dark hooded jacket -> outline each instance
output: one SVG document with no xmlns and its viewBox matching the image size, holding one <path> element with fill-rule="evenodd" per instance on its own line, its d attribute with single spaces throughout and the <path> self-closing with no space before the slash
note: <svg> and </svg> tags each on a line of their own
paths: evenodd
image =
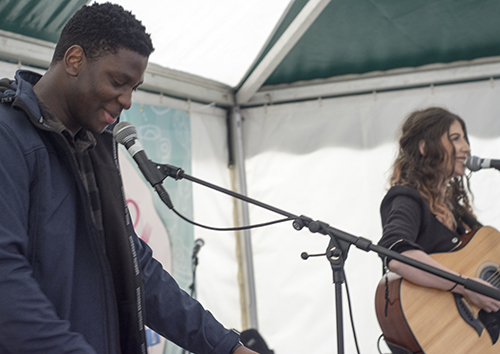
<svg viewBox="0 0 500 354">
<path fill-rule="evenodd" d="M 238 341 L 238 334 L 223 327 L 212 315 L 180 288 L 173 279 L 152 256 L 152 251 L 134 232 L 123 197 L 117 157 L 117 148 L 110 129 L 101 134 L 94 134 L 98 144 L 90 153 L 101 202 L 105 240 L 99 237 L 90 215 L 89 199 L 82 182 L 77 165 L 64 136 L 54 131 L 45 123 L 32 88 L 41 75 L 27 71 L 17 71 L 15 81 L 0 79 L 0 347 L 0 353 L 32 354 L 65 353 L 146 353 L 144 329 L 146 325 L 179 345 L 197 353 L 227 354 Z"/>
</svg>

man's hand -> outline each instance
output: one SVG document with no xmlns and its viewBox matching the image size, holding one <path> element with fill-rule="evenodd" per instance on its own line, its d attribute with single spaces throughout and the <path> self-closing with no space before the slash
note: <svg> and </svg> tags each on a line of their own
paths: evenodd
<svg viewBox="0 0 500 354">
<path fill-rule="evenodd" d="M 241 346 L 235 350 L 234 353 L 235 354 L 258 354 L 258 353 L 249 349 L 244 346 Z"/>
</svg>

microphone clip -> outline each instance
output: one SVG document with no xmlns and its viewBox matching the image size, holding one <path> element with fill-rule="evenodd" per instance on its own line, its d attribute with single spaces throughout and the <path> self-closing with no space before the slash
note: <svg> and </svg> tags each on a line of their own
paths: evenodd
<svg viewBox="0 0 500 354">
<path fill-rule="evenodd" d="M 179 180 L 184 178 L 184 170 L 181 168 L 167 164 L 156 164 L 156 168 L 161 172 L 164 177 L 164 178 L 169 177 L 176 179 L 174 180 Z"/>
</svg>

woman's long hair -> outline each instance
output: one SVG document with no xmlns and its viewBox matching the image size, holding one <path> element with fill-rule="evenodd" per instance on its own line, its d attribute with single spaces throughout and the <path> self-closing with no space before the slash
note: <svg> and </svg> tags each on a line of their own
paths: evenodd
<svg viewBox="0 0 500 354">
<path fill-rule="evenodd" d="M 450 125 L 457 120 L 461 125 L 467 141 L 468 140 L 465 123 L 461 118 L 444 109 L 436 107 L 432 107 L 422 110 L 413 112 L 407 118 L 402 127 L 402 133 L 399 143 L 399 152 L 393 166 L 393 171 L 390 180 L 391 186 L 398 185 L 405 185 L 413 187 L 427 202 L 432 213 L 445 225 L 452 230 L 456 230 L 456 222 L 451 211 L 453 207 L 451 203 L 455 203 L 460 214 L 466 211 L 473 215 L 467 192 L 464 185 L 465 178 L 467 191 L 469 186 L 468 177 L 460 176 L 451 178 L 444 195 L 443 191 L 443 185 L 451 176 L 446 175 L 446 166 L 455 160 L 455 151 L 449 157 L 441 141 L 442 136 L 449 133 Z M 421 153 L 420 148 L 422 140 L 424 144 L 425 155 Z"/>
</svg>

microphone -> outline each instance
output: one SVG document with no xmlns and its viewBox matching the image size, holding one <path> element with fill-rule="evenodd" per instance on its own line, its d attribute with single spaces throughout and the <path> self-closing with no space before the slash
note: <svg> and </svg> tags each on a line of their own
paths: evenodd
<svg viewBox="0 0 500 354">
<path fill-rule="evenodd" d="M 476 156 L 471 156 L 467 159 L 466 164 L 467 168 L 471 171 L 475 172 L 480 170 L 484 168 L 494 168 L 498 170 L 500 170 L 500 160 L 488 159 L 484 158 L 480 158 Z"/>
<path fill-rule="evenodd" d="M 200 238 L 199 238 L 195 240 L 195 244 L 194 245 L 192 258 L 195 259 L 201 248 L 204 244 L 204 240 Z"/>
<path fill-rule="evenodd" d="M 166 177 L 159 171 L 156 164 L 149 160 L 140 141 L 138 140 L 136 127 L 126 121 L 117 123 L 113 130 L 113 135 L 116 141 L 124 146 L 136 162 L 140 170 L 146 179 L 156 191 L 159 195 L 162 201 L 172 210 L 173 206 L 167 193 L 162 186 L 162 182 Z"/>
<path fill-rule="evenodd" d="M 125 146 L 127 150 L 136 162 L 139 168 L 148 182 L 154 187 L 156 184 L 161 183 L 164 178 L 154 163 L 149 160 L 140 141 L 138 140 L 136 128 L 128 122 L 120 122 L 113 128 L 113 135 L 117 142 Z"/>
</svg>

